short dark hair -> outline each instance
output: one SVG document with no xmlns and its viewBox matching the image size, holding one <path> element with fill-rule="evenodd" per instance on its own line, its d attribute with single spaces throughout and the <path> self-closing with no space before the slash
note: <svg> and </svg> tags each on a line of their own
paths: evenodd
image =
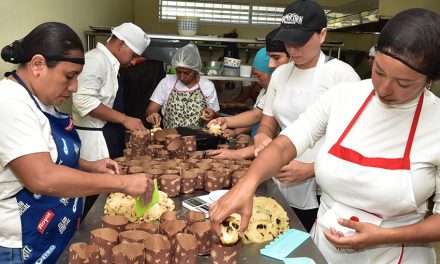
<svg viewBox="0 0 440 264">
<path fill-rule="evenodd" d="M 400 61 L 412 69 L 425 75 L 431 80 L 436 80 L 440 78 L 440 15 L 428 10 L 419 8 L 413 8 L 401 12 L 391 19 L 384 27 L 378 39 L 377 50 Z"/>
<path fill-rule="evenodd" d="M 2 59 L 7 62 L 24 65 L 31 60 L 34 55 L 39 54 L 45 57 L 48 67 L 53 67 L 60 61 L 70 61 L 83 64 L 84 60 L 84 48 L 80 39 L 76 33 L 70 27 L 65 24 L 57 22 L 47 22 L 37 26 L 27 35 L 23 39 L 14 41 L 13 43 L 4 47 L 1 52 Z"/>
</svg>

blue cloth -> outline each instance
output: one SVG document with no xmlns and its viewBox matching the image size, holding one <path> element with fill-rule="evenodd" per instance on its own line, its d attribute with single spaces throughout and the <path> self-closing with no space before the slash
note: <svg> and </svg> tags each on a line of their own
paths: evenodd
<svg viewBox="0 0 440 264">
<path fill-rule="evenodd" d="M 66 198 L 42 195 L 33 193 L 25 187 L 17 193 L 16 198 L 20 212 L 22 235 L 22 242 L 23 246 L 21 250 L 24 263 L 55 263 L 74 234 L 81 221 L 83 203 L 81 198 Z M 74 127 L 70 116 L 59 112 L 54 116 L 43 111 L 19 76 L 13 71 L 14 77 L 27 91 L 37 106 L 48 119 L 51 127 L 51 133 L 56 145 L 58 154 L 56 164 L 66 166 L 72 168 L 79 168 L 80 149 L 81 145 L 79 137 Z"/>
<path fill-rule="evenodd" d="M 21 250 L 20 248 L 11 248 L 1 247 L 0 245 L 0 263 L 5 264 L 21 264 L 23 263 L 22 259 Z"/>
<path fill-rule="evenodd" d="M 269 60 L 270 58 L 267 52 L 265 47 L 263 48 L 261 48 L 256 54 L 253 63 L 252 67 L 263 72 L 270 74 L 272 74 L 273 70 L 268 66 Z"/>
</svg>

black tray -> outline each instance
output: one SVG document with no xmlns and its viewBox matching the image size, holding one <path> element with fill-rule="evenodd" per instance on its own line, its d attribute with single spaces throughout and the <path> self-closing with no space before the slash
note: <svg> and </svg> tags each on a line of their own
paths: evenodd
<svg viewBox="0 0 440 264">
<path fill-rule="evenodd" d="M 181 136 L 185 136 L 194 135 L 196 136 L 196 140 L 197 150 L 217 149 L 218 144 L 226 144 L 227 140 L 223 137 L 217 136 L 210 134 L 202 129 L 198 128 L 181 127 L 177 127 L 176 129 Z"/>
</svg>

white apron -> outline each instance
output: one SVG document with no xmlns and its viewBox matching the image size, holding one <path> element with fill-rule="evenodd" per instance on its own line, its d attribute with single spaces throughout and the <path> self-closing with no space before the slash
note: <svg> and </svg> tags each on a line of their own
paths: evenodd
<svg viewBox="0 0 440 264">
<path fill-rule="evenodd" d="M 354 221 L 369 222 L 385 228 L 403 226 L 418 222 L 423 219 L 424 214 L 418 213 L 412 186 L 410 166 L 410 153 L 423 102 L 423 92 L 420 98 L 414 115 L 403 158 L 364 157 L 360 152 L 341 146 L 342 142 L 374 94 L 374 88 L 338 140 L 330 149 L 328 153 L 324 152 L 320 153 L 315 164 L 315 170 L 318 182 L 323 188 L 323 192 L 317 222 L 312 230 L 312 236 L 315 242 L 329 263 L 341 264 L 386 263 L 435 263 L 435 254 L 433 249 L 427 245 L 417 244 L 406 245 L 408 244 L 384 245 L 359 251 L 337 250 L 325 237 L 322 231 L 334 226 L 337 230 L 346 231 L 334 224 L 337 217 L 347 218 Z"/>
<path fill-rule="evenodd" d="M 288 183 L 286 184 L 282 183 L 275 178 L 273 178 L 280 191 L 288 202 L 290 206 L 303 210 L 308 210 L 320 207 L 319 206 L 316 194 L 317 186 L 315 178 L 313 178 L 297 183 Z M 325 92 L 319 85 L 319 84 L 323 71 L 322 67 L 326 62 L 329 57 L 325 56 L 322 51 L 316 65 L 311 84 L 310 89 L 305 90 L 304 93 L 299 94 L 298 97 L 303 99 L 304 102 L 314 102 L 321 94 Z M 308 149 L 300 156 L 294 159 L 305 163 L 311 163 L 315 162 L 317 152 L 321 146 L 324 139 L 322 139 L 316 143 L 314 149 Z M 292 73 L 293 71 L 295 66 L 292 66 Z M 296 120 L 291 120 L 292 122 Z"/>
</svg>

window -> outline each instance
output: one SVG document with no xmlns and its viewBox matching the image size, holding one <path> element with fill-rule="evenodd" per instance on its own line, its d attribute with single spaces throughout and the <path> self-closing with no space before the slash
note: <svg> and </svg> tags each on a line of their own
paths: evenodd
<svg viewBox="0 0 440 264">
<path fill-rule="evenodd" d="M 254 25 L 279 25 L 281 22 L 281 18 L 283 14 L 285 7 L 286 6 L 280 6 L 252 5 L 251 20 L 251 24 Z"/>
<path fill-rule="evenodd" d="M 159 17 L 160 21 L 175 21 L 177 16 L 192 16 L 199 17 L 202 23 L 223 24 L 238 24 L 246 26 L 257 25 L 275 25 L 280 23 L 285 6 L 274 6 L 248 3 L 220 2 L 211 0 L 199 1 L 194 1 L 176 0 L 172 1 L 168 0 L 159 0 Z"/>
</svg>

